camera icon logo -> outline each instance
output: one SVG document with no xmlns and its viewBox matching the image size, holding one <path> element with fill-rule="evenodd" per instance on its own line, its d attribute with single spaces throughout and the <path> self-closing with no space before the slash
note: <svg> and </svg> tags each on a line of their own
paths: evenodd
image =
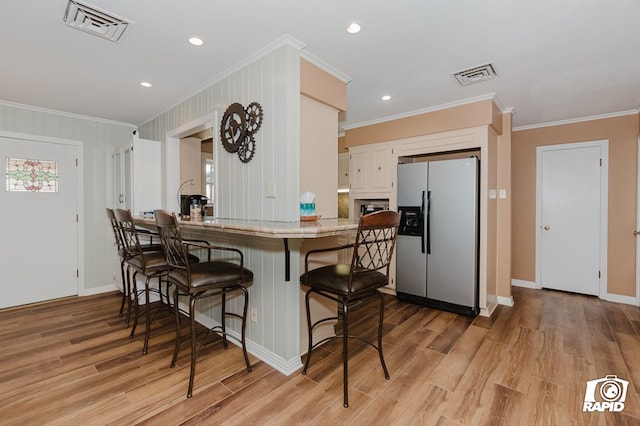
<svg viewBox="0 0 640 426">
<path fill-rule="evenodd" d="M 602 412 L 606 411 L 615 412 L 619 412 L 623 411 L 629 382 L 621 379 L 614 375 L 608 375 L 603 378 L 587 381 L 583 409 L 584 412 Z"/>
</svg>

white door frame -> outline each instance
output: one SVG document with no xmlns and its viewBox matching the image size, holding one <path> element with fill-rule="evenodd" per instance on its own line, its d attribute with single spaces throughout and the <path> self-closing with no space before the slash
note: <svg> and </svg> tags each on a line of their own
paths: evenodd
<svg viewBox="0 0 640 426">
<path fill-rule="evenodd" d="M 84 242 L 85 238 L 84 233 L 84 193 L 83 142 L 78 140 L 56 138 L 39 135 L 31 134 L 0 131 L 0 137 L 2 137 L 54 144 L 71 145 L 75 147 L 78 161 L 76 169 L 77 190 L 76 199 L 78 208 L 77 231 L 77 267 L 78 271 L 77 292 L 79 296 L 87 294 L 92 294 L 85 291 L 85 260 L 84 255 L 85 251 Z"/>
<path fill-rule="evenodd" d="M 542 246 L 541 242 L 542 236 L 542 174 L 542 153 L 547 151 L 576 148 L 584 148 L 598 146 L 601 148 L 601 154 L 602 164 L 600 172 L 601 180 L 600 242 L 601 240 L 599 257 L 600 263 L 600 273 L 599 298 L 608 299 L 607 288 L 607 269 L 608 221 L 608 140 L 598 140 L 593 141 L 541 146 L 536 147 L 536 244 L 535 277 L 535 288 L 541 289 L 541 270 Z"/>
<path fill-rule="evenodd" d="M 165 209 L 172 211 L 180 212 L 180 206 L 178 205 L 177 196 L 180 184 L 180 139 L 213 126 L 213 132 L 214 160 L 215 164 L 214 173 L 214 182 L 218 182 L 218 166 L 217 162 L 218 154 L 216 141 L 218 140 L 217 136 L 217 112 L 214 111 L 202 117 L 170 130 L 166 134 L 166 141 L 164 161 L 164 172 L 162 175 L 165 192 Z M 214 199 L 218 200 L 217 193 L 217 185 L 215 186 Z M 214 208 L 214 214 L 218 210 Z"/>
<path fill-rule="evenodd" d="M 636 306 L 640 306 L 640 236 L 637 231 L 640 231 L 640 137 L 639 135 L 637 144 L 638 148 L 637 171 L 637 203 L 636 212 L 637 216 L 636 221 L 636 233 L 635 231 L 636 239 L 636 281 L 635 304 Z"/>
</svg>

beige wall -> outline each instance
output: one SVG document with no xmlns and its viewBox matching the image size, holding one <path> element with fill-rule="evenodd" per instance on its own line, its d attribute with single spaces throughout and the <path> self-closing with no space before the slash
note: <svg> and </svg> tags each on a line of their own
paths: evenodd
<svg viewBox="0 0 640 426">
<path fill-rule="evenodd" d="M 345 143 L 347 147 L 400 139 L 483 125 L 489 125 L 498 134 L 502 134 L 502 114 L 496 114 L 500 111 L 491 98 L 453 107 L 399 119 L 346 130 L 345 135 Z"/>
<path fill-rule="evenodd" d="M 503 128 L 502 134 L 497 139 L 497 189 L 506 191 L 507 195 L 507 199 L 500 199 L 497 208 L 497 292 L 498 295 L 511 296 L 511 280 L 512 274 L 511 267 L 512 247 L 511 242 L 512 234 L 511 230 L 512 222 L 512 194 L 511 175 L 512 113 L 504 113 L 501 120 Z"/>
<path fill-rule="evenodd" d="M 344 136 L 340 136 L 338 139 L 338 153 L 344 153 L 348 152 L 348 149 L 346 145 L 346 139 Z"/>
<path fill-rule="evenodd" d="M 337 137 L 336 127 L 338 122 L 338 110 L 302 95 L 300 100 L 301 114 L 300 178 L 300 192 L 310 191 L 316 194 L 316 214 L 320 215 L 325 218 L 336 218 L 338 214 L 338 208 L 336 199 L 338 184 L 338 154 L 335 149 Z"/>
<path fill-rule="evenodd" d="M 182 189 L 181 194 L 186 195 L 199 194 L 203 194 L 202 189 L 202 171 L 200 167 L 201 163 L 201 139 L 193 137 L 181 139 L 180 146 L 180 183 L 185 182 L 191 179 L 194 181 L 189 184 L 186 184 Z"/>
<path fill-rule="evenodd" d="M 300 59 L 300 91 L 303 95 L 332 107 L 340 111 L 346 111 L 346 83 L 325 71 L 303 59 Z M 336 124 L 336 133 L 337 131 L 337 122 Z"/>
<path fill-rule="evenodd" d="M 536 147 L 548 145 L 599 140 L 609 140 L 608 213 L 608 275 L 607 280 L 609 293 L 635 297 L 635 252 L 636 200 L 637 146 L 640 122 L 638 114 L 624 116 L 513 132 L 511 158 L 512 194 L 512 278 L 531 282 L 535 282 L 536 157 Z"/>
</svg>

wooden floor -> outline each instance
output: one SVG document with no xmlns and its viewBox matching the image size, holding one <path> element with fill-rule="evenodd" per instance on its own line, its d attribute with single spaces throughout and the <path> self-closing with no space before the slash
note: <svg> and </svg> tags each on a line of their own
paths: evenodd
<svg viewBox="0 0 640 426">
<path fill-rule="evenodd" d="M 215 339 L 199 352 L 194 397 L 186 399 L 189 360 L 187 346 L 183 345 L 177 368 L 169 369 L 174 333 L 172 318 L 165 308 L 154 323 L 148 355 L 141 355 L 141 334 L 131 341 L 117 312 L 120 300 L 118 293 L 69 299 L 0 312 L 0 423 L 4 425 L 173 424 L 323 424 L 385 425 L 390 424 L 490 425 L 640 424 L 640 308 L 605 302 L 595 298 L 550 291 L 514 288 L 514 307 L 499 307 L 492 318 L 469 318 L 399 302 L 389 296 L 385 318 L 384 351 L 391 379 L 385 380 L 374 349 L 354 342 L 350 347 L 350 408 L 342 408 L 342 384 L 340 344 L 330 343 L 314 352 L 308 374 L 285 376 L 252 357 L 254 370 L 247 374 L 239 348 L 232 345 L 225 351 Z M 612 374 L 629 382 L 624 411 L 617 413 L 582 413 L 586 382 Z M 370 335 L 375 332 L 375 316 L 366 305 L 360 309 L 362 319 L 353 328 Z"/>
</svg>

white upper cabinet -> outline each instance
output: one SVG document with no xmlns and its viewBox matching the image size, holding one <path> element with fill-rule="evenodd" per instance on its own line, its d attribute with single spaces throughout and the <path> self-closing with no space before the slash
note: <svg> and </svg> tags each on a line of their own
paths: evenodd
<svg viewBox="0 0 640 426">
<path fill-rule="evenodd" d="M 381 193 L 390 192 L 393 187 L 393 177 L 391 164 L 392 148 L 388 143 L 374 144 L 352 147 L 350 149 L 349 171 L 350 191 L 357 193 L 371 193 L 369 192 Z"/>
<path fill-rule="evenodd" d="M 114 184 L 115 192 L 115 207 L 132 211 L 132 215 L 138 215 L 144 211 L 151 211 L 161 207 L 161 142 L 141 139 L 134 137 L 132 145 L 115 148 L 113 155 L 113 167 L 115 180 Z"/>
</svg>

